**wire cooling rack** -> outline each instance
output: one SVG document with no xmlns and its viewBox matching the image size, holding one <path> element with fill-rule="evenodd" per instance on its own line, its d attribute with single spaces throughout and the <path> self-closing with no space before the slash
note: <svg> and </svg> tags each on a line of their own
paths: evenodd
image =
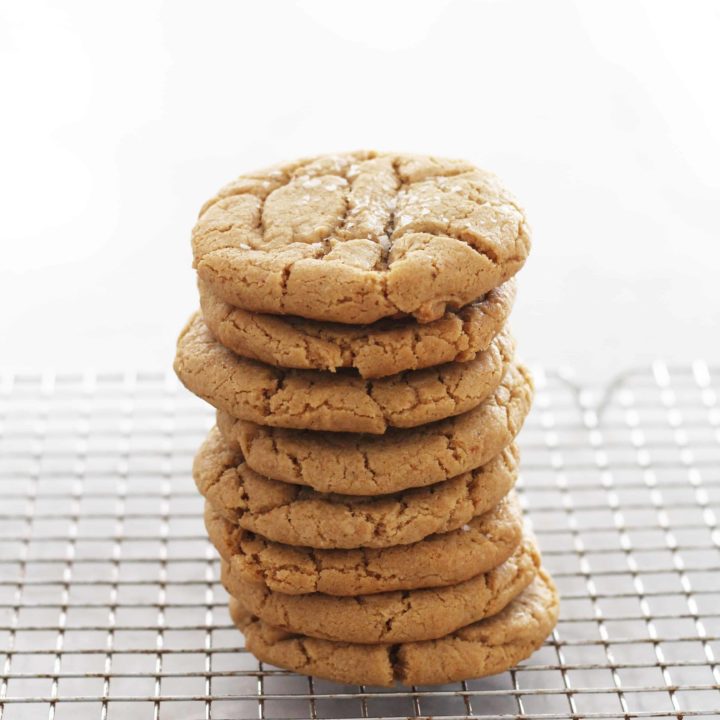
<svg viewBox="0 0 720 720">
<path fill-rule="evenodd" d="M 521 439 L 524 461 L 519 492 L 563 598 L 561 623 L 534 658 L 497 677 L 446 686 L 395 690 L 340 685 L 294 675 L 257 662 L 243 647 L 242 637 L 229 623 L 215 555 L 204 535 L 199 500 L 189 473 L 192 455 L 212 421 L 211 411 L 180 388 L 172 374 L 5 375 L 0 383 L 0 719 L 235 718 L 370 718 L 374 717 L 607 718 L 720 717 L 720 536 L 717 519 L 720 491 L 720 369 L 701 364 L 671 368 L 659 363 L 650 368 L 627 372 L 606 388 L 579 388 L 566 375 L 536 370 L 538 397 Z"/>
</svg>

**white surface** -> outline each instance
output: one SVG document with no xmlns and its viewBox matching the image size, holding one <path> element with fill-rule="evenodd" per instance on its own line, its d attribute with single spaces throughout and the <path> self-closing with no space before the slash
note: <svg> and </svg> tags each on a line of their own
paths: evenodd
<svg viewBox="0 0 720 720">
<path fill-rule="evenodd" d="M 521 296 L 513 320 L 522 353 L 529 361 L 576 366 L 580 375 L 600 380 L 622 367 L 655 358 L 720 360 L 720 224 L 717 211 L 720 158 L 720 43 L 720 5 L 715 2 L 342 2 L 228 2 L 0 3 L 0 64 L 3 110 L 0 114 L 0 203 L 2 210 L 0 281 L 0 364 L 17 368 L 111 368 L 168 366 L 176 333 L 196 302 L 188 236 L 198 207 L 216 188 L 242 171 L 313 152 L 372 147 L 467 157 L 500 174 L 528 208 L 534 229 L 534 252 L 520 279 Z"/>
</svg>

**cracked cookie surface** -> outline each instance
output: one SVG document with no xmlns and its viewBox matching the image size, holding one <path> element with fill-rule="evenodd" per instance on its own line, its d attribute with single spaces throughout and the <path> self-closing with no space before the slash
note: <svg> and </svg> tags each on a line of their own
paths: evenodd
<svg viewBox="0 0 720 720">
<path fill-rule="evenodd" d="M 422 323 L 440 318 L 447 308 L 460 308 L 511 278 L 523 265 L 530 249 L 530 232 L 522 209 L 494 175 L 462 161 L 423 156 L 356 152 L 305 159 L 240 176 L 204 205 L 192 233 L 194 264 L 200 277 L 230 304 L 257 312 L 294 315 L 326 321 L 364 325 L 385 317 L 412 314 Z"/>
<path fill-rule="evenodd" d="M 301 595 L 287 595 L 269 590 L 266 586 L 244 583 L 234 575 L 226 562 L 222 562 L 221 581 L 230 595 L 238 599 L 247 610 L 265 622 L 286 631 L 323 639 L 364 644 L 426 640 L 442 637 L 462 627 L 499 612 L 531 583 L 540 566 L 540 556 L 532 540 L 526 537 L 512 555 L 500 566 L 455 585 L 345 597 L 332 596 L 320 593 Z"/>
<path fill-rule="evenodd" d="M 507 606 L 497 614 L 462 628 L 446 636 L 433 640 L 395 644 L 368 645 L 329 641 L 290 633 L 266 624 L 244 608 L 240 602 L 231 597 L 230 612 L 233 621 L 244 634 L 247 648 L 263 662 L 301 673 L 349 684 L 391 686 L 397 683 L 404 685 L 426 685 L 456 682 L 503 672 L 529 656 L 541 646 L 556 624 L 559 611 L 559 601 L 557 591 L 548 573 L 541 568 L 533 582 Z"/>
<path fill-rule="evenodd" d="M 432 322 L 423 325 L 410 318 L 403 320 L 382 320 L 370 325 L 356 326 L 320 322 L 294 317 L 255 313 L 232 306 L 216 295 L 208 284 L 201 279 L 198 284 L 203 318 L 213 334 L 224 346 L 240 355 L 279 367 L 333 371 L 340 368 L 356 368 L 363 378 L 383 377 L 408 370 L 415 370 L 455 361 L 467 362 L 486 349 L 505 324 L 515 300 L 515 283 L 514 278 L 490 291 L 481 299 L 454 312 L 449 312 Z"/>
<path fill-rule="evenodd" d="M 258 474 L 247 466 L 240 451 L 228 447 L 217 429 L 212 429 L 193 462 L 193 476 L 199 490 L 221 516 L 245 529 L 284 544 L 328 549 L 377 548 L 414 543 L 432 534 L 452 531 L 494 507 L 512 488 L 517 477 L 518 453 L 514 444 L 503 449 L 481 467 L 434 485 L 373 497 L 363 497 L 319 492 L 307 487 L 269 479 Z"/>
<path fill-rule="evenodd" d="M 239 356 L 226 348 L 214 338 L 200 316 L 195 314 L 179 337 L 174 367 L 179 378 L 188 389 L 217 408 L 237 418 L 268 426 L 341 432 L 382 434 L 390 427 L 412 427 L 459 414 L 475 407 L 496 389 L 514 353 L 514 343 L 508 331 L 504 330 L 494 338 L 489 347 L 468 363 L 452 363 L 382 378 L 374 381 L 364 380 L 353 373 L 331 373 L 322 371 L 282 369 Z"/>
<path fill-rule="evenodd" d="M 419 428 L 390 430 L 381 436 L 300 431 L 266 427 L 253 423 L 235 420 L 226 413 L 217 412 L 218 427 L 230 446 L 240 446 L 248 465 L 262 475 L 286 482 L 310 486 L 321 492 L 333 492 L 351 495 L 376 495 L 433 484 L 468 471 L 487 462 L 513 441 L 530 409 L 533 392 L 532 380 L 526 367 L 512 363 L 494 393 L 476 408 L 461 415 Z"/>
<path fill-rule="evenodd" d="M 458 584 L 504 563 L 516 549 L 522 538 L 522 516 L 517 499 L 512 493 L 491 510 L 453 531 L 430 536 L 415 543 L 378 549 L 367 548 L 344 550 L 295 547 L 277 543 L 245 530 L 224 518 L 206 502 L 205 523 L 210 539 L 230 568 L 231 574 L 241 582 L 264 585 L 271 591 L 292 595 L 315 593 L 342 596 L 360 595 Z"/>
</svg>

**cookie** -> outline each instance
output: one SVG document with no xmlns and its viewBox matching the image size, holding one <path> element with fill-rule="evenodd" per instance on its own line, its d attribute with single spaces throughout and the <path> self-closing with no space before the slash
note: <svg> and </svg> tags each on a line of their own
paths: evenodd
<svg viewBox="0 0 720 720">
<path fill-rule="evenodd" d="M 514 494 L 499 503 L 497 507 L 451 532 L 432 535 L 416 543 L 377 549 L 328 550 L 289 546 L 271 541 L 245 530 L 224 518 L 206 502 L 205 523 L 210 539 L 230 568 L 231 573 L 239 582 L 265 585 L 270 591 L 292 595 L 321 592 L 327 595 L 350 596 L 457 584 L 500 565 L 514 552 L 522 538 L 522 514 Z"/>
<path fill-rule="evenodd" d="M 371 323 L 383 317 L 412 314 L 422 323 L 439 319 L 448 308 L 461 308 L 513 276 L 523 265 L 530 249 L 530 232 L 522 209 L 495 176 L 464 162 L 430 157 L 357 152 L 302 160 L 239 177 L 225 187 L 203 207 L 192 233 L 194 264 L 200 277 L 226 302 L 255 312 L 294 315 L 318 320 L 357 324 Z"/>
<path fill-rule="evenodd" d="M 179 378 L 188 389 L 214 406 L 237 418 L 265 425 L 291 428 L 383 434 L 389 426 L 412 427 L 462 413 L 475 407 L 494 391 L 514 353 L 514 343 L 508 331 L 504 330 L 494 338 L 489 347 L 468 363 L 453 363 L 400 374 L 372 381 L 364 380 L 353 373 L 334 373 L 276 368 L 235 354 L 215 340 L 199 315 L 195 315 L 180 335 L 174 367 Z"/>
<path fill-rule="evenodd" d="M 449 312 L 431 323 L 421 324 L 412 319 L 379 321 L 371 325 L 358 326 L 324 323 L 297 317 L 256 313 L 232 306 L 217 296 L 205 281 L 199 280 L 200 303 L 204 320 L 214 336 L 226 347 L 240 355 L 279 367 L 335 371 L 341 368 L 356 368 L 363 378 L 377 378 L 452 362 L 467 362 L 486 349 L 505 324 L 515 300 L 515 280 L 511 279 L 488 293 L 481 299 L 455 312 Z"/>
<path fill-rule="evenodd" d="M 239 600 L 248 611 L 265 622 L 286 631 L 322 639 L 366 644 L 436 639 L 483 618 L 497 613 L 531 583 L 540 565 L 540 556 L 532 540 L 526 537 L 512 555 L 501 565 L 455 585 L 346 597 L 341 597 L 318 593 L 299 595 L 288 595 L 269 590 L 267 586 L 247 583 L 236 577 L 227 562 L 222 563 L 221 580 L 228 593 Z"/>
<path fill-rule="evenodd" d="M 333 433 L 315 433 L 272 428 L 235 420 L 223 412 L 217 414 L 218 427 L 229 444 L 240 446 L 248 466 L 266 477 L 312 487 L 321 492 L 333 492 L 351 495 L 376 495 L 395 492 L 411 487 L 427 486 L 468 471 L 487 462 L 513 441 L 530 409 L 533 392 L 531 377 L 523 365 L 510 365 L 494 394 L 476 408 L 462 415 L 423 427 L 407 430 L 390 430 L 380 437 Z"/>
<path fill-rule="evenodd" d="M 247 530 L 284 544 L 324 548 L 384 547 L 414 543 L 431 534 L 456 530 L 473 517 L 492 509 L 511 489 L 517 476 L 518 453 L 513 445 L 479 468 L 435 485 L 376 497 L 363 497 L 321 493 L 306 487 L 268 479 L 257 474 L 245 464 L 241 452 L 229 450 L 218 431 L 214 428 L 198 452 L 193 465 L 193 475 L 199 490 L 223 517 Z"/>
<path fill-rule="evenodd" d="M 524 591 L 499 613 L 460 629 L 445 637 L 428 641 L 371 645 L 335 642 L 291 634 L 266 624 L 246 610 L 238 600 L 230 599 L 230 613 L 233 621 L 244 634 L 246 647 L 263 662 L 297 672 L 349 684 L 382 686 L 443 684 L 491 675 L 505 671 L 529 656 L 541 646 L 556 624 L 559 611 L 559 601 L 557 591 L 548 573 L 541 568 L 535 579 Z"/>
</svg>

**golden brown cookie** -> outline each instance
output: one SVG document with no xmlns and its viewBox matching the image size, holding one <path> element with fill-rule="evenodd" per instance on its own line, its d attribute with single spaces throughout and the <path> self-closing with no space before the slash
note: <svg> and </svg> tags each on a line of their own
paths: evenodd
<svg viewBox="0 0 720 720">
<path fill-rule="evenodd" d="M 262 475 L 286 482 L 307 485 L 321 492 L 333 492 L 351 495 L 376 495 L 433 484 L 465 472 L 487 462 L 513 441 L 530 409 L 533 392 L 532 380 L 526 367 L 512 364 L 494 394 L 476 408 L 462 415 L 419 428 L 389 431 L 378 437 L 349 434 L 308 432 L 264 427 L 253 423 L 236 421 L 225 413 L 217 413 L 218 427 L 229 444 L 241 447 L 247 464 Z"/>
<path fill-rule="evenodd" d="M 264 623 L 245 609 L 239 601 L 230 598 L 230 615 L 244 635 L 247 648 L 263 662 L 298 672 L 349 684 L 391 686 L 397 682 L 403 685 L 424 685 L 448 683 L 491 675 L 505 671 L 529 656 L 541 646 L 556 624 L 559 611 L 559 601 L 556 589 L 548 573 L 541 568 L 533 583 L 498 614 L 462 628 L 445 637 L 427 641 L 371 645 L 336 642 L 292 634 Z"/>
<path fill-rule="evenodd" d="M 530 249 L 530 234 L 522 209 L 495 176 L 464 162 L 430 157 L 357 152 L 302 160 L 239 177 L 203 206 L 192 236 L 194 264 L 201 278 L 227 303 L 257 312 L 292 315 L 342 323 L 363 324 L 399 314 L 413 314 L 421 323 L 436 320 L 449 308 L 461 308 L 511 277 L 522 267 Z"/>
<path fill-rule="evenodd" d="M 255 473 L 244 462 L 240 450 L 230 451 L 217 430 L 213 429 L 197 454 L 193 466 L 193 475 L 199 490 L 221 515 L 247 530 L 284 544 L 324 548 L 384 547 L 412 543 L 432 534 L 455 530 L 472 518 L 494 507 L 513 487 L 517 474 L 518 455 L 515 446 L 509 446 L 483 466 L 436 485 L 375 497 L 363 497 L 320 493 L 306 487 L 268 479 Z"/>
<path fill-rule="evenodd" d="M 499 566 L 455 585 L 348 597 L 341 597 L 318 593 L 299 595 L 288 595 L 269 590 L 267 586 L 245 583 L 235 576 L 227 562 L 222 563 L 221 579 L 228 593 L 239 600 L 247 610 L 265 622 L 286 631 L 323 639 L 365 644 L 427 640 L 442 637 L 462 627 L 499 612 L 531 583 L 540 565 L 540 555 L 532 540 L 526 537 L 512 555 Z"/>
<path fill-rule="evenodd" d="M 255 313 L 232 306 L 217 296 L 206 282 L 199 280 L 200 303 L 204 320 L 213 334 L 224 346 L 240 355 L 279 367 L 336 371 L 340 368 L 356 368 L 363 378 L 376 378 L 451 362 L 467 362 L 486 349 L 505 324 L 515 300 L 515 280 L 511 279 L 488 293 L 481 299 L 455 312 L 446 312 L 440 319 L 422 325 L 413 319 L 382 320 L 370 325 L 356 326 L 320 322 L 297 317 Z"/>
<path fill-rule="evenodd" d="M 412 427 L 462 413 L 475 407 L 492 393 L 498 385 L 514 353 L 514 343 L 508 331 L 504 330 L 493 339 L 489 348 L 467 363 L 455 363 L 403 373 L 373 381 L 364 380 L 352 372 L 334 373 L 305 370 L 288 370 L 266 365 L 231 352 L 214 339 L 199 315 L 194 315 L 179 337 L 174 367 L 179 378 L 188 389 L 214 406 L 237 418 L 271 426 L 340 432 L 344 431 L 382 434 L 389 426 Z"/>
<path fill-rule="evenodd" d="M 522 516 L 517 499 L 511 494 L 493 509 L 451 532 L 435 534 L 413 544 L 377 549 L 328 550 L 291 546 L 270 541 L 226 520 L 206 502 L 205 523 L 210 539 L 230 568 L 231 574 L 241 582 L 265 585 L 271 591 L 293 595 L 319 592 L 329 595 L 350 596 L 457 584 L 506 562 L 522 539 Z"/>
</svg>

